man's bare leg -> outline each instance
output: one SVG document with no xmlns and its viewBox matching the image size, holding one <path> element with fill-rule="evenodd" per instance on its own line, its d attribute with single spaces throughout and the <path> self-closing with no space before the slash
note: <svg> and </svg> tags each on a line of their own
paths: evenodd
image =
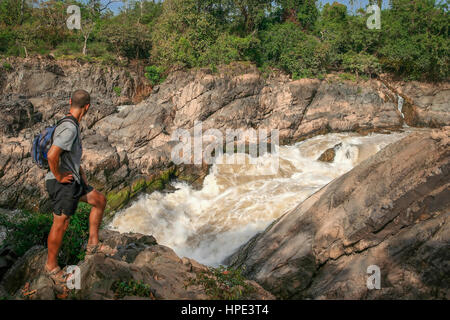
<svg viewBox="0 0 450 320">
<path fill-rule="evenodd" d="M 59 250 L 61 246 L 65 231 L 66 231 L 69 224 L 70 218 L 63 214 L 59 215 L 53 214 L 53 222 L 48 238 L 47 242 L 48 248 L 48 253 L 46 265 L 47 270 L 51 271 L 58 267 L 57 257 L 58 257 Z"/>
<path fill-rule="evenodd" d="M 93 190 L 86 195 L 80 198 L 80 200 L 93 206 L 92 207 L 89 218 L 89 234 L 88 245 L 94 245 L 98 244 L 99 240 L 98 236 L 99 230 L 103 215 L 106 205 L 106 199 L 104 195 L 97 191 Z"/>
</svg>

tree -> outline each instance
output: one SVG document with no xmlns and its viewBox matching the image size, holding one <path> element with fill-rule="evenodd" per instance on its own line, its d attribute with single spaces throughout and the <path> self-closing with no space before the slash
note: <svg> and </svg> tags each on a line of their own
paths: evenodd
<svg viewBox="0 0 450 320">
<path fill-rule="evenodd" d="M 27 23 L 22 25 L 16 29 L 16 41 L 18 45 L 19 46 L 23 48 L 25 55 L 26 58 L 28 58 L 29 52 L 29 48 L 33 46 L 33 41 L 35 37 L 35 29 L 33 25 Z"/>
<path fill-rule="evenodd" d="M 450 45 L 448 28 L 449 24 L 448 6 L 445 2 L 430 0 L 391 0 L 391 10 L 383 12 L 383 33 L 382 46 L 378 53 L 385 69 L 407 76 L 412 79 L 418 79 L 425 78 L 431 80 L 447 79 L 449 75 L 449 58 L 448 53 Z"/>
<path fill-rule="evenodd" d="M 242 23 L 244 31 L 249 32 L 255 30 L 263 19 L 267 10 L 271 8 L 272 1 L 268 0 L 232 0 L 231 4 L 240 12 L 240 16 L 243 20 L 242 19 Z"/>
<path fill-rule="evenodd" d="M 152 32 L 152 48 L 151 55 L 153 62 L 159 65 L 170 66 L 174 64 L 179 64 L 190 67 L 197 66 L 199 58 L 216 40 L 223 27 L 218 22 L 216 18 L 210 13 L 199 8 L 197 0 L 166 0 L 163 4 L 162 13 L 159 17 Z"/>
<path fill-rule="evenodd" d="M 281 18 L 283 22 L 288 21 L 301 25 L 304 29 L 308 29 L 312 27 L 317 19 L 319 13 L 317 9 L 316 0 L 278 0 L 277 2 L 281 8 L 282 12 Z"/>
<path fill-rule="evenodd" d="M 126 15 L 114 18 L 111 23 L 104 25 L 100 31 L 99 36 L 106 42 L 111 45 L 115 53 L 120 56 L 139 59 L 140 58 L 146 58 L 149 56 L 149 52 L 151 48 L 151 39 L 150 32 L 147 26 L 137 21 L 133 23 L 130 22 L 126 23 Z"/>
<path fill-rule="evenodd" d="M 23 0 L 0 0 L 0 22 L 10 26 L 19 24 L 20 26 L 28 14 L 31 5 L 31 1 Z"/>
</svg>

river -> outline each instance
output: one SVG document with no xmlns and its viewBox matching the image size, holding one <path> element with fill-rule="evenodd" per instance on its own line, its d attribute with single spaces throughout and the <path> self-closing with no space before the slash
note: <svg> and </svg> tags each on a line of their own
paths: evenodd
<svg viewBox="0 0 450 320">
<path fill-rule="evenodd" d="M 319 136 L 291 145 L 279 147 L 279 158 L 274 155 L 266 154 L 258 160 L 264 165 L 213 165 L 205 179 L 201 190 L 195 190 L 186 183 L 172 182 L 177 191 L 168 193 L 156 192 L 149 195 L 142 195 L 127 208 L 117 213 L 108 227 L 123 232 L 137 232 L 154 236 L 160 244 L 170 247 L 181 257 L 186 256 L 207 265 L 216 266 L 257 233 L 262 231 L 273 221 L 299 204 L 316 191 L 388 145 L 406 136 L 410 129 L 402 133 L 359 135 L 355 133 L 336 133 Z M 334 161 L 330 163 L 317 161 L 322 152 L 338 144 L 342 145 L 337 149 Z M 277 162 L 278 170 L 274 171 L 270 164 Z"/>
</svg>

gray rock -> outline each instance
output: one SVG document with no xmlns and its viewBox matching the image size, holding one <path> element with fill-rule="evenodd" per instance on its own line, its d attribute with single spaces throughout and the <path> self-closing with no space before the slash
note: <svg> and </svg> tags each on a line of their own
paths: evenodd
<svg viewBox="0 0 450 320">
<path fill-rule="evenodd" d="M 0 133 L 9 136 L 17 136 L 18 132 L 21 130 L 32 126 L 34 122 L 34 110 L 33 106 L 29 100 L 23 99 L 14 99 L 9 96 L 7 100 L 2 99 L 0 102 Z"/>
<path fill-rule="evenodd" d="M 38 277 L 43 271 L 47 255 L 47 250 L 40 246 L 34 246 L 15 262 L 13 266 L 7 271 L 0 283 L 9 294 L 15 294 L 18 290 L 24 286 L 26 282 L 23 280 L 29 279 L 31 280 Z"/>
</svg>

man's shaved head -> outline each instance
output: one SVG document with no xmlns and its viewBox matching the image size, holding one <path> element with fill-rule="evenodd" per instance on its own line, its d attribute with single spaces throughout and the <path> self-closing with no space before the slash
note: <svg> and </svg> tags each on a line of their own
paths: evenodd
<svg viewBox="0 0 450 320">
<path fill-rule="evenodd" d="M 73 92 L 71 100 L 71 107 L 80 108 L 82 108 L 89 104 L 90 104 L 90 95 L 87 91 L 83 90 L 75 90 L 77 91 Z"/>
</svg>

